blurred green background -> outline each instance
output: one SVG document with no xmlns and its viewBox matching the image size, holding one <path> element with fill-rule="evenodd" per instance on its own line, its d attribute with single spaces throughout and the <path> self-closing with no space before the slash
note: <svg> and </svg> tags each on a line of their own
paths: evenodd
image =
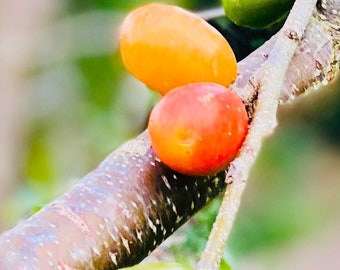
<svg viewBox="0 0 340 270">
<path fill-rule="evenodd" d="M 7 229 L 68 189 L 122 143 L 140 133 L 145 127 L 149 110 L 158 97 L 127 73 L 123 66 L 119 55 L 117 38 L 121 21 L 131 9 L 149 1 L 84 0 L 80 1 L 39 1 L 30 4 L 12 5 L 17 1 L 5 0 L 0 5 L 0 14 L 4 20 L 0 21 L 0 33 L 6 40 L 0 50 L 7 56 L 0 66 L 2 72 L 0 83 L 0 184 L 0 232 Z M 340 236 L 338 230 L 340 223 L 340 195 L 340 165 L 340 92 L 339 81 L 324 90 L 280 108 L 279 125 L 275 132 L 265 143 L 261 155 L 253 169 L 231 238 L 225 253 L 225 259 L 236 269 L 340 269 L 340 261 L 336 255 L 340 248 Z M 217 198 L 150 256 L 149 261 L 168 260 L 190 264 L 196 261 L 203 249 L 220 203 L 221 198 Z M 272 35 L 277 29 L 254 31 L 236 28 L 223 17 L 210 22 L 226 35 L 238 58 L 243 58 Z M 193 10 L 202 10 L 219 6 L 219 1 L 178 0 L 174 1 L 158 1 L 175 4 Z"/>
</svg>

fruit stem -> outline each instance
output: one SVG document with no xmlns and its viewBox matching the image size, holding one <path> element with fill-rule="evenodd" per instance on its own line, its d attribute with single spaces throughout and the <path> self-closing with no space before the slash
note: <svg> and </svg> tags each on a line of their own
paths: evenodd
<svg viewBox="0 0 340 270">
<path fill-rule="evenodd" d="M 224 249 L 238 210 L 243 192 L 245 188 L 249 172 L 260 151 L 263 139 L 272 133 L 277 124 L 276 118 L 276 114 L 278 106 L 278 100 L 282 84 L 291 59 L 302 37 L 316 5 L 317 0 L 297 0 L 294 5 L 285 23 L 280 32 L 273 48 L 267 60 L 263 66 L 255 75 L 255 80 L 251 80 L 254 85 L 254 91 L 258 90 L 258 97 L 256 105 L 256 110 L 245 141 L 240 151 L 239 155 L 230 165 L 226 178 L 227 186 L 219 212 L 208 240 L 207 244 L 196 269 L 199 270 L 215 270 L 219 269 L 220 261 L 222 257 Z"/>
<path fill-rule="evenodd" d="M 194 13 L 203 19 L 206 20 L 214 19 L 220 17 L 225 16 L 225 13 L 223 7 L 215 7 L 217 8 L 213 8 L 201 11 L 196 12 Z"/>
</svg>

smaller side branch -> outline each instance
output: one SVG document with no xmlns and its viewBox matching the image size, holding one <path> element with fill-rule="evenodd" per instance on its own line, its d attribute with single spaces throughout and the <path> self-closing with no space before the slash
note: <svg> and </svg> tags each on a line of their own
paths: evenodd
<svg viewBox="0 0 340 270">
<path fill-rule="evenodd" d="M 197 270 L 215 270 L 219 269 L 220 261 L 240 203 L 242 194 L 245 188 L 249 172 L 260 150 L 264 138 L 272 133 L 276 125 L 276 114 L 278 106 L 278 100 L 287 69 L 298 45 L 302 38 L 316 4 L 316 0 L 312 1 L 308 0 L 297 0 L 295 3 L 287 20 L 280 32 L 269 56 L 267 60 L 255 76 L 255 87 L 259 87 L 259 92 L 255 111 L 248 135 L 238 157 L 231 163 L 226 178 L 227 188 L 217 217 L 204 252 L 198 264 Z"/>
</svg>

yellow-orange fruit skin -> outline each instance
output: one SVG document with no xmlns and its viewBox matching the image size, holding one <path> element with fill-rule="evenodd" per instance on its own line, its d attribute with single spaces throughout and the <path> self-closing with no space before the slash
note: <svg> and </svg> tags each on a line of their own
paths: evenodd
<svg viewBox="0 0 340 270">
<path fill-rule="evenodd" d="M 247 133 L 248 127 L 248 117 L 244 106 L 240 98 L 232 91 L 220 85 L 212 83 L 196 83 L 176 88 L 171 91 L 158 102 L 153 109 L 150 115 L 148 129 L 152 147 L 155 152 L 161 161 L 174 170 L 187 175 L 209 175 L 218 172 L 227 167 L 230 162 L 235 156 L 239 150 Z"/>
<path fill-rule="evenodd" d="M 150 88 L 164 95 L 173 88 L 190 83 L 201 82 L 212 82 L 227 86 L 235 80 L 237 72 L 237 64 L 234 53 L 226 39 L 214 28 L 201 18 L 181 8 L 174 6 L 162 4 L 148 4 L 133 11 L 126 17 L 121 26 L 120 37 L 120 49 L 123 61 L 127 69 L 137 78 L 144 83 Z"/>
</svg>

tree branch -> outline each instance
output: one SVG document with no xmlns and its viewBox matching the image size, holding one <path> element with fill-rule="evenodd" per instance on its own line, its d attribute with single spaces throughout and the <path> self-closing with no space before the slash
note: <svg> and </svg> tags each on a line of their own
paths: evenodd
<svg viewBox="0 0 340 270">
<path fill-rule="evenodd" d="M 92 172 L 86 176 L 68 192 L 48 205 L 28 219 L 2 235 L 0 239 L 0 269 L 71 269 L 113 269 L 134 264 L 140 261 L 160 243 L 171 234 L 198 210 L 218 194 L 224 190 L 226 173 L 223 171 L 216 175 L 208 177 L 191 177 L 179 174 L 169 169 L 156 158 L 151 149 L 146 131 L 135 139 L 126 143 L 110 155 Z M 310 34 L 312 38 L 304 39 L 299 46 L 285 77 L 285 83 L 280 97 L 284 101 L 300 94 L 307 89 L 317 88 L 330 81 L 339 71 L 339 17 L 331 15 L 333 10 L 340 12 L 337 0 L 332 1 L 328 0 L 326 8 L 319 4 L 307 29 L 305 36 Z M 239 75 L 234 87 L 246 104 L 251 117 L 256 109 L 257 87 L 254 88 L 253 77 L 268 57 L 276 37 L 275 37 L 239 64 Z M 315 64 L 310 67 L 303 64 L 312 56 Z M 294 70 L 297 65 L 302 75 L 296 77 Z M 312 33 L 319 33 L 323 38 L 315 37 Z M 299 56 L 301 60 L 294 60 Z"/>
<path fill-rule="evenodd" d="M 249 130 L 247 137 L 241 150 L 238 157 L 231 163 L 226 178 L 227 186 L 217 218 L 214 225 L 204 252 L 198 264 L 197 270 L 218 270 L 227 239 L 229 235 L 237 213 L 246 184 L 250 170 L 260 151 L 262 142 L 266 136 L 272 133 L 277 123 L 276 116 L 278 105 L 281 86 L 290 63 L 296 49 L 302 38 L 313 11 L 316 5 L 316 0 L 297 0 L 294 5 L 284 25 L 277 36 L 273 47 L 265 63 L 256 73 L 253 80 L 254 90 L 258 92 L 256 103 L 256 109 Z"/>
</svg>

